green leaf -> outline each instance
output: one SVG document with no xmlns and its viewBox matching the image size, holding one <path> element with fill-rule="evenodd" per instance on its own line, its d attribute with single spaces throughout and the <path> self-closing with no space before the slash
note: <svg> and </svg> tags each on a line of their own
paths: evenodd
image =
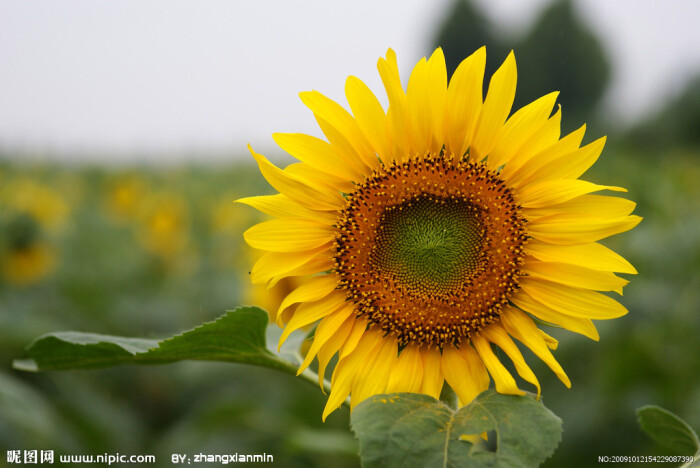
<svg viewBox="0 0 700 468">
<path fill-rule="evenodd" d="M 351 423 L 353 430 L 359 439 L 361 460 L 364 467 L 486 467 L 521 468 L 538 466 L 553 453 L 561 438 L 561 420 L 539 402 L 528 396 L 501 395 L 492 390 L 488 390 L 457 412 L 428 395 L 404 393 L 373 396 L 361 403 L 353 410 Z M 478 434 L 493 431 L 490 442 L 497 444 L 494 452 L 480 443 Z M 464 435 L 477 435 L 470 438 L 474 443 L 460 439 Z"/>
<path fill-rule="evenodd" d="M 164 364 L 182 360 L 211 360 L 250 364 L 279 370 L 296 375 L 296 366 L 276 356 L 266 348 L 265 333 L 268 320 L 267 312 L 257 307 L 245 306 L 228 312 L 221 317 L 184 333 L 161 341 L 135 338 L 129 338 L 89 333 L 71 332 L 51 333 L 40 337 L 28 346 L 25 359 L 15 360 L 13 365 L 18 370 L 33 371 L 100 368 L 124 364 Z"/>
<path fill-rule="evenodd" d="M 673 451 L 679 455 L 691 455 L 700 452 L 700 442 L 697 435 L 689 425 L 679 417 L 667 410 L 657 406 L 651 405 L 641 407 L 637 410 L 638 420 L 642 430 L 650 436 L 657 443 Z"/>
</svg>

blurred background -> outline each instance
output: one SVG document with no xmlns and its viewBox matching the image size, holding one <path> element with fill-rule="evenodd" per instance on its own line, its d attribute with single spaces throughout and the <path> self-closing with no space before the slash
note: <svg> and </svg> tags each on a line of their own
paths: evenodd
<svg viewBox="0 0 700 468">
<path fill-rule="evenodd" d="M 592 466 L 600 455 L 669 454 L 651 443 L 636 425 L 635 408 L 653 403 L 672 410 L 700 431 L 700 59 L 699 3 L 695 1 L 511 0 L 465 0 L 323 3 L 319 1 L 283 2 L 122 2 L 111 4 L 82 1 L 45 2 L 1 0 L 0 5 L 0 325 L 0 450 L 53 448 L 57 453 L 113 453 L 156 454 L 161 462 L 174 453 L 271 453 L 281 466 L 358 466 L 347 410 L 336 411 L 324 425 L 319 421 L 326 397 L 299 379 L 258 368 L 210 363 L 180 363 L 166 366 L 33 374 L 12 371 L 11 363 L 37 335 L 66 330 L 158 338 L 185 330 L 246 302 L 273 308 L 282 291 L 265 292 L 250 286 L 247 273 L 256 255 L 243 245 L 241 232 L 260 219 L 251 209 L 231 203 L 238 197 L 272 193 L 249 160 L 246 143 L 282 164 L 292 161 L 272 145 L 272 132 L 303 132 L 320 136 L 311 113 L 298 101 L 297 92 L 315 88 L 342 103 L 345 77 L 357 74 L 386 102 L 375 66 L 388 47 L 396 49 L 405 84 L 413 63 L 441 45 L 450 71 L 476 48 L 487 44 L 489 75 L 513 48 L 518 62 L 517 107 L 553 90 L 559 90 L 565 132 L 588 122 L 587 142 L 608 134 L 607 150 L 585 178 L 596 182 L 627 187 L 644 222 L 632 232 L 613 237 L 606 244 L 630 260 L 639 270 L 621 300 L 631 313 L 613 322 L 599 322 L 600 343 L 553 329 L 561 344 L 556 355 L 574 383 L 569 391 L 532 355 L 526 356 L 543 384 L 543 402 L 564 420 L 563 441 L 546 466 Z"/>
</svg>

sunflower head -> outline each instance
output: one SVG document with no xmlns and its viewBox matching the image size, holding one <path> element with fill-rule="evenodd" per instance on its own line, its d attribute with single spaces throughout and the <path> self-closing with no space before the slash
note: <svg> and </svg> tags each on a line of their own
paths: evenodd
<svg viewBox="0 0 700 468">
<path fill-rule="evenodd" d="M 284 297 L 275 317 L 284 328 L 281 342 L 294 330 L 317 323 L 314 339 L 300 372 L 317 357 L 321 381 L 329 360 L 338 353 L 324 418 L 350 395 L 352 407 L 372 394 L 387 392 L 419 392 L 438 397 L 445 381 L 457 392 L 460 404 L 467 404 L 493 381 L 499 393 L 523 393 L 493 351 L 500 347 L 522 379 L 541 389 L 513 338 L 532 350 L 569 387 L 570 381 L 551 353 L 558 343 L 536 326 L 533 317 L 595 339 L 599 338 L 591 319 L 611 319 L 627 313 L 623 306 L 600 291 L 620 291 L 627 282 L 614 273 L 637 273 L 628 262 L 596 241 L 634 227 L 641 219 L 631 214 L 636 204 L 626 199 L 594 194 L 604 190 L 625 191 L 619 187 L 601 186 L 579 179 L 603 151 L 604 138 L 580 147 L 586 126 L 561 138 L 559 109 L 554 109 L 558 93 L 551 93 L 511 114 L 516 84 L 515 58 L 512 52 L 491 79 L 485 98 L 482 94 L 486 53 L 483 47 L 462 62 L 448 83 L 442 50 L 416 64 L 405 89 L 401 83 L 395 54 L 391 49 L 377 64 L 390 103 L 386 109 L 360 79 L 348 77 L 345 90 L 351 112 L 317 92 L 301 93 L 302 100 L 314 114 L 326 139 L 300 134 L 275 134 L 276 143 L 300 161 L 281 170 L 251 149 L 263 175 L 280 194 L 238 200 L 274 217 L 247 230 L 244 236 L 250 246 L 264 251 L 250 273 L 254 283 L 273 284 L 286 277 L 304 277 L 303 283 Z"/>
</svg>

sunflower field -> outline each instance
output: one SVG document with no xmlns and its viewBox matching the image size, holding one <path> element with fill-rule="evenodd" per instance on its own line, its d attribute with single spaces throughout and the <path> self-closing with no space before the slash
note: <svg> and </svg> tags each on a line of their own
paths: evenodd
<svg viewBox="0 0 700 468">
<path fill-rule="evenodd" d="M 223 168 L 189 167 L 165 168 L 109 168 L 12 163 L 0 165 L 2 223 L 0 303 L 3 334 L 0 397 L 0 446 L 19 449 L 50 448 L 62 453 L 151 453 L 166 461 L 175 453 L 271 453 L 286 466 L 358 466 L 357 443 L 348 427 L 349 410 L 337 410 L 323 424 L 320 417 L 327 397 L 303 381 L 269 370 L 239 364 L 183 362 L 169 365 L 69 371 L 34 374 L 12 370 L 12 361 L 23 357 L 25 347 L 37 336 L 62 329 L 114 335 L 161 339 L 191 328 L 241 304 L 255 304 L 273 310 L 293 285 L 278 284 L 271 292 L 250 285 L 247 275 L 256 254 L 242 242 L 242 233 L 260 219 L 254 210 L 232 201 L 251 194 L 272 193 L 252 165 L 243 163 Z M 700 427 L 700 314 L 700 154 L 691 150 L 649 154 L 613 145 L 587 175 L 596 183 L 616 182 L 627 187 L 644 222 L 632 232 L 611 238 L 606 244 L 629 259 L 639 272 L 620 299 L 631 313 L 619 320 L 598 322 L 601 340 L 594 345 L 585 337 L 548 329 L 561 343 L 556 355 L 574 383 L 570 391 L 530 355 L 534 370 L 542 380 L 544 404 L 564 421 L 561 444 L 545 466 L 591 466 L 593 454 L 626 455 L 674 454 L 651 441 L 638 427 L 634 410 L 646 404 L 657 404 L 683 417 L 694 428 Z"/>
</svg>

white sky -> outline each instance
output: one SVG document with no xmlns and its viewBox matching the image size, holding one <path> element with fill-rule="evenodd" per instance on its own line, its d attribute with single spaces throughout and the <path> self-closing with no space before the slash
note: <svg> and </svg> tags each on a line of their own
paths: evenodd
<svg viewBox="0 0 700 468">
<path fill-rule="evenodd" d="M 426 53 L 438 21 L 451 2 L 447 0 L 419 0 L 331 2 L 319 0 L 215 1 L 171 0 L 122 0 L 113 2 L 90 0 L 0 0 L 0 148 L 15 148 L 57 153 L 54 157 L 88 159 L 99 153 L 130 154 L 129 158 L 157 160 L 169 153 L 221 151 L 225 158 L 244 154 L 247 141 L 263 151 L 274 147 L 270 135 L 276 131 L 320 134 L 311 114 L 298 99 L 298 91 L 317 89 L 344 104 L 343 89 L 346 75 L 358 75 L 380 96 L 382 88 L 376 69 L 376 59 L 390 47 L 395 48 L 405 78 L 416 60 Z M 673 95 L 692 74 L 700 72 L 700 0 L 577 0 L 576 5 L 604 41 L 616 69 L 607 103 L 609 113 L 626 122 Z M 515 31 L 524 31 L 547 0 L 479 0 L 493 20 Z"/>
</svg>

